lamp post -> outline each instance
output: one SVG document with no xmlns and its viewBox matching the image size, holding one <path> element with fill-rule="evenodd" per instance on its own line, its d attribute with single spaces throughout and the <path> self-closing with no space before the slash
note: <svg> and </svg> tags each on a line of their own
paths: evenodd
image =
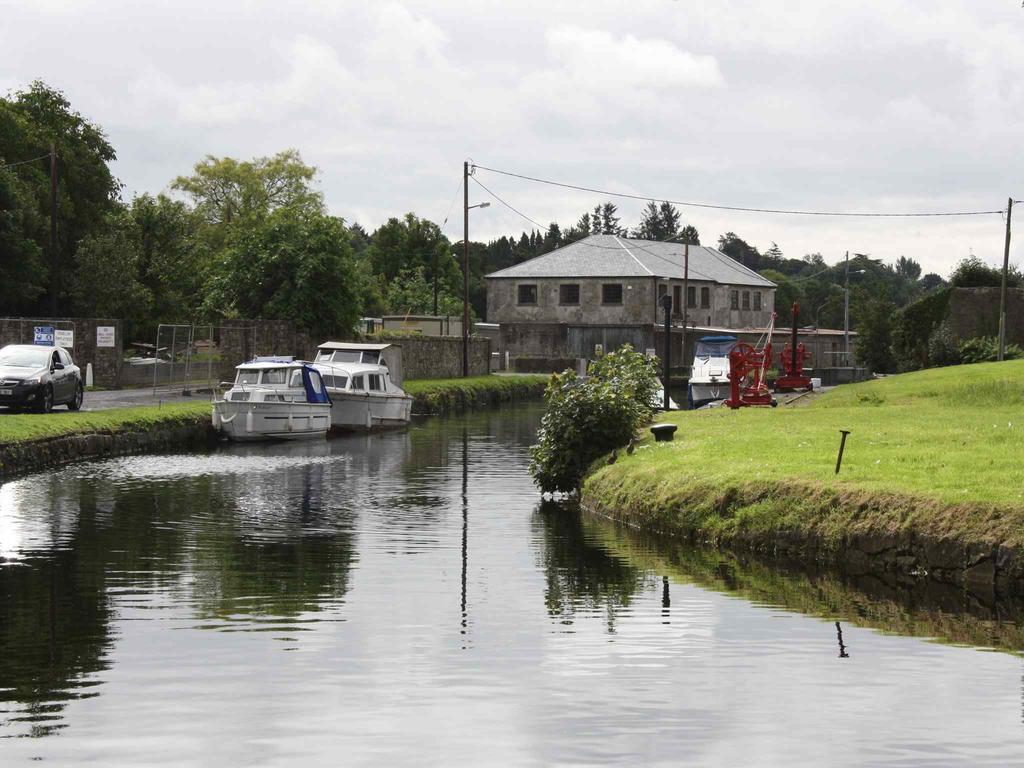
<svg viewBox="0 0 1024 768">
<path fill-rule="evenodd" d="M 849 340 L 849 277 L 850 273 L 849 264 L 849 259 L 850 253 L 846 250 L 845 267 L 844 306 L 844 366 L 849 366 L 849 357 L 850 353 Z M 870 254 L 854 253 L 854 257 L 866 257 Z M 865 269 L 854 270 L 854 274 L 864 273 L 866 270 Z"/>
<path fill-rule="evenodd" d="M 462 336 L 463 377 L 469 377 L 469 209 L 474 208 L 489 208 L 490 202 L 484 202 L 470 207 L 468 199 L 469 162 L 464 161 L 464 232 L 463 265 L 463 303 Z"/>
</svg>

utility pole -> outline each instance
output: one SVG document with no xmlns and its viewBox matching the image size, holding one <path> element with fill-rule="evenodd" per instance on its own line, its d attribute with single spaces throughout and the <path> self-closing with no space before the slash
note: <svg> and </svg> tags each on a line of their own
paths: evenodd
<svg viewBox="0 0 1024 768">
<path fill-rule="evenodd" d="M 438 314 L 438 283 L 437 279 L 438 257 L 437 248 L 435 248 L 433 256 L 432 268 L 433 296 L 433 314 L 436 318 Z"/>
<path fill-rule="evenodd" d="M 55 143 L 51 141 L 50 152 L 50 257 L 50 271 L 51 313 L 52 319 L 56 320 L 58 313 L 59 271 L 58 260 L 57 229 L 57 168 Z"/>
<path fill-rule="evenodd" d="M 849 367 L 849 271 L 849 252 L 847 249 L 845 260 L 845 277 L 844 300 L 844 366 Z"/>
<path fill-rule="evenodd" d="M 463 363 L 463 377 L 469 377 L 469 302 L 468 298 L 469 286 L 469 213 L 468 190 L 469 166 L 468 161 L 464 161 L 463 185 L 464 189 L 464 238 L 463 261 L 463 273 L 464 291 L 462 329 L 463 343 L 462 347 Z"/>
<path fill-rule="evenodd" d="M 683 301 L 682 346 L 681 353 L 682 359 L 681 364 L 685 371 L 687 366 L 686 343 L 688 316 L 688 273 L 689 251 L 689 243 L 684 243 L 684 274 Z M 666 392 L 668 385 L 666 381 Z"/>
<path fill-rule="evenodd" d="M 1004 252 L 1004 260 L 1001 283 L 1000 302 L 999 325 L 998 361 L 1003 361 L 1005 356 L 1006 318 L 1007 283 L 1008 267 L 1011 233 L 1011 220 L 1013 201 L 1012 197 L 1008 199 L 1006 222 Z"/>
</svg>

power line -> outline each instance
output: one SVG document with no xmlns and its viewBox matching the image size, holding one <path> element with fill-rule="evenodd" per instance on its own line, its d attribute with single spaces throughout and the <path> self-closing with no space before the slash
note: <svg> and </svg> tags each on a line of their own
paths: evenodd
<svg viewBox="0 0 1024 768">
<path fill-rule="evenodd" d="M 474 176 L 469 176 L 473 181 L 481 187 L 496 200 L 507 208 L 526 220 L 538 227 L 542 232 L 547 230 L 546 226 L 539 223 L 517 209 L 497 195 L 481 182 Z"/>
<path fill-rule="evenodd" d="M 51 157 L 49 153 L 40 156 L 35 158 L 16 162 L 12 163 L 4 163 L 0 164 L 0 168 L 12 168 L 21 165 L 30 163 L 35 162 L 42 159 Z"/>
<path fill-rule="evenodd" d="M 451 213 L 458 195 L 458 193 L 461 189 L 463 181 L 460 177 L 452 198 L 450 205 L 443 222 L 441 229 L 443 230 L 446 225 Z"/>
<path fill-rule="evenodd" d="M 664 200 L 663 198 L 604 190 L 525 175 L 475 164 L 474 168 L 503 175 L 553 186 L 615 197 L 645 201 L 660 200 L 679 206 L 745 212 L 813 216 L 900 218 L 923 217 L 957 217 L 1002 214 L 1002 210 L 907 213 L 818 211 L 781 209 L 734 206 L 675 200 Z"/>
</svg>

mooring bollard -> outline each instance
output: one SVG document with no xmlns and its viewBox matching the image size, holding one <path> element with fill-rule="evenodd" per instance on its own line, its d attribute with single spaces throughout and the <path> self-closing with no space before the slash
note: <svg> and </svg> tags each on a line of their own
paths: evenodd
<svg viewBox="0 0 1024 768">
<path fill-rule="evenodd" d="M 847 437 L 851 432 L 847 430 L 840 430 L 842 436 L 835 470 L 835 474 L 839 473 L 842 461 Z"/>
<path fill-rule="evenodd" d="M 661 424 L 657 424 L 649 428 L 651 432 L 654 436 L 656 442 L 671 442 L 674 438 L 674 434 L 678 427 L 674 424 L 665 423 Z"/>
</svg>

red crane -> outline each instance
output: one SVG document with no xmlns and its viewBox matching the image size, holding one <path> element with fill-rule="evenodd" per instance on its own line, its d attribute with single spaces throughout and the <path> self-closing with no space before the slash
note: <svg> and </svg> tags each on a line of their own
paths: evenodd
<svg viewBox="0 0 1024 768">
<path fill-rule="evenodd" d="M 729 377 L 730 381 L 730 397 L 723 402 L 732 409 L 749 406 L 771 406 L 775 404 L 767 385 L 767 372 L 772 360 L 772 349 L 771 340 L 776 315 L 772 313 L 769 325 L 763 339 L 763 343 L 755 347 L 742 341 L 735 345 L 729 355 L 730 365 Z"/>
<path fill-rule="evenodd" d="M 804 374 L 804 362 L 811 358 L 803 343 L 798 343 L 798 321 L 800 310 L 799 304 L 795 302 L 792 305 L 792 314 L 793 320 L 791 341 L 785 346 L 780 356 L 780 366 L 781 374 L 776 381 L 775 388 L 777 392 L 783 391 L 802 390 L 809 391 L 813 389 L 812 379 Z"/>
</svg>

